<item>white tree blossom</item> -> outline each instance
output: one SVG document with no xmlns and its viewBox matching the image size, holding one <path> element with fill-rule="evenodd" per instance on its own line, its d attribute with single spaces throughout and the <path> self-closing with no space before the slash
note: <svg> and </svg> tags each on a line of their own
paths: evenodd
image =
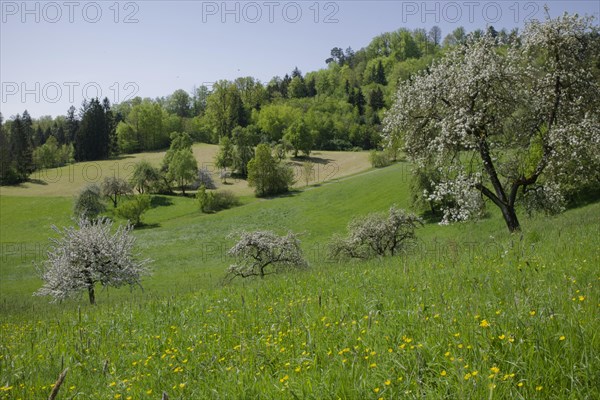
<svg viewBox="0 0 600 400">
<path fill-rule="evenodd" d="M 479 175 L 468 176 L 460 174 L 453 179 L 438 182 L 431 193 L 425 191 L 424 195 L 428 201 L 438 202 L 445 205 L 443 212 L 442 224 L 446 224 L 450 221 L 464 221 L 474 219 L 481 217 L 484 211 L 484 206 L 482 197 L 480 192 L 472 189 L 481 179 Z"/>
<path fill-rule="evenodd" d="M 242 277 L 259 276 L 262 278 L 268 274 L 275 273 L 284 268 L 303 268 L 308 266 L 308 262 L 304 259 L 298 236 L 291 232 L 284 236 L 279 236 L 270 231 L 258 231 L 254 232 L 242 232 L 238 234 L 233 234 L 228 237 L 232 238 L 239 235 L 239 240 L 228 252 L 229 256 L 235 257 L 237 262 L 231 265 L 228 270 L 228 273 L 232 278 L 236 276 Z"/>
<path fill-rule="evenodd" d="M 445 211 L 445 220 L 462 220 L 478 214 L 472 210 L 480 205 L 468 191 L 477 191 L 500 208 L 510 231 L 521 229 L 515 210 L 515 203 L 529 190 L 542 186 L 563 192 L 571 188 L 600 178 L 600 77 L 597 61 L 600 57 L 600 43 L 598 27 L 593 25 L 593 17 L 565 16 L 543 22 L 535 21 L 528 24 L 519 40 L 509 46 L 501 46 L 491 35 L 473 39 L 451 51 L 427 71 L 417 75 L 399 86 L 394 103 L 384 120 L 384 137 L 390 143 L 400 138 L 408 155 L 418 168 L 432 167 L 440 172 L 441 178 L 435 191 L 426 195 L 436 197 L 452 195 L 458 208 Z M 538 200 L 553 201 L 557 196 L 538 196 Z"/>
<path fill-rule="evenodd" d="M 388 213 L 373 213 L 366 216 L 353 219 L 348 225 L 348 237 L 334 236 L 330 244 L 329 252 L 332 258 L 353 258 L 366 259 L 376 256 L 392 256 L 408 249 L 416 241 L 415 229 L 424 223 L 421 219 L 392 205 Z"/>
<path fill-rule="evenodd" d="M 95 305 L 95 287 L 98 282 L 105 287 L 111 286 L 118 287 L 125 285 L 139 285 L 141 276 L 148 273 L 146 266 L 151 260 L 137 260 L 138 254 L 133 253 L 135 238 L 130 233 L 133 228 L 130 224 L 120 226 L 111 234 L 113 222 L 105 217 L 93 220 L 81 217 L 78 222 L 78 230 L 74 227 L 66 227 L 61 230 L 53 226 L 53 230 L 58 233 L 61 237 L 50 239 L 51 243 L 45 262 L 38 266 L 44 285 L 34 294 L 42 296 L 52 296 L 54 301 L 66 299 L 83 291 L 88 291 L 90 303 Z"/>
</svg>

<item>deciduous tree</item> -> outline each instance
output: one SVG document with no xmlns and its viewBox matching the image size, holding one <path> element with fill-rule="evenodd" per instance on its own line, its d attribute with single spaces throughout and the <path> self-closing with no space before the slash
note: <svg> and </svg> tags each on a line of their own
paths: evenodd
<svg viewBox="0 0 600 400">
<path fill-rule="evenodd" d="M 279 236 L 270 231 L 256 231 L 230 235 L 229 238 L 236 238 L 239 234 L 239 241 L 228 251 L 228 255 L 236 258 L 236 263 L 229 266 L 228 273 L 231 278 L 238 276 L 244 278 L 254 276 L 258 276 L 264 278 L 266 275 L 278 272 L 285 268 L 304 268 L 308 266 L 308 262 L 304 259 L 299 240 L 295 234 L 290 232 L 285 236 Z"/>
<path fill-rule="evenodd" d="M 222 170 L 223 183 L 226 183 L 227 172 L 227 168 L 232 167 L 234 159 L 234 148 L 231 141 L 229 137 L 225 136 L 220 138 L 218 151 L 215 157 L 215 165 Z"/>
<path fill-rule="evenodd" d="M 305 155 L 309 156 L 314 144 L 314 137 L 303 119 L 298 119 L 289 126 L 284 132 L 284 140 L 292 145 L 294 153 L 294 157 L 298 157 L 299 151 L 302 151 Z"/>
<path fill-rule="evenodd" d="M 593 66 L 600 56 L 597 26 L 593 25 L 593 17 L 565 16 L 527 24 L 521 39 L 521 45 L 512 45 L 507 51 L 499 46 L 497 40 L 488 35 L 472 39 L 464 46 L 454 49 L 429 70 L 400 85 L 393 106 L 387 115 L 385 132 L 388 140 L 401 135 L 408 155 L 420 168 L 433 167 L 440 172 L 441 178 L 430 198 L 438 201 L 449 195 L 455 196 L 455 207 L 444 208 L 445 221 L 466 219 L 473 216 L 478 192 L 500 208 L 510 232 L 520 230 L 515 205 L 528 191 L 541 189 L 546 192 L 547 205 L 555 206 L 567 188 L 597 178 L 600 167 L 600 88 L 593 74 Z"/>
<path fill-rule="evenodd" d="M 416 241 L 415 229 L 423 224 L 421 219 L 392 205 L 388 214 L 382 213 L 373 213 L 365 217 L 357 217 L 348 224 L 348 236 L 344 238 L 338 235 L 334 236 L 330 244 L 330 255 L 334 258 L 355 258 L 366 259 L 376 256 L 393 256 L 402 251 L 406 251 Z"/>
<path fill-rule="evenodd" d="M 104 178 L 101 186 L 102 194 L 107 197 L 112 201 L 114 209 L 118 204 L 119 199 L 124 195 L 131 194 L 132 189 L 129 183 L 124 179 L 113 176 L 109 176 Z"/>
<path fill-rule="evenodd" d="M 182 150 L 177 150 L 173 155 L 168 165 L 167 176 L 169 180 L 177 182 L 177 184 L 181 190 L 183 195 L 185 196 L 185 189 L 187 185 L 194 181 L 197 175 L 198 167 L 197 162 L 192 152 L 183 148 Z"/>
<path fill-rule="evenodd" d="M 256 196 L 260 197 L 273 195 L 287 192 L 294 181 L 293 172 L 290 167 L 275 160 L 271 153 L 271 148 L 265 144 L 259 144 L 256 149 L 255 156 L 248 164 L 248 184 L 254 188 Z"/>
<path fill-rule="evenodd" d="M 54 301 L 62 300 L 75 295 L 83 291 L 87 291 L 90 303 L 95 305 L 95 288 L 98 283 L 105 287 L 119 287 L 125 285 L 140 285 L 141 277 L 148 272 L 147 266 L 151 260 L 138 260 L 139 254 L 134 253 L 133 248 L 136 238 L 129 233 L 134 228 L 130 225 L 120 226 L 113 232 L 112 228 L 113 222 L 106 218 L 100 218 L 96 220 L 90 220 L 86 218 L 79 218 L 78 227 L 52 228 L 61 237 L 50 239 L 51 246 L 47 256 L 47 260 L 37 267 L 45 284 L 37 291 L 36 295 L 53 297 Z"/>
<path fill-rule="evenodd" d="M 156 168 L 152 166 L 147 160 L 142 160 L 135 164 L 133 172 L 130 181 L 131 186 L 137 190 L 141 194 L 148 193 L 153 185 L 160 179 L 159 172 Z"/>
</svg>

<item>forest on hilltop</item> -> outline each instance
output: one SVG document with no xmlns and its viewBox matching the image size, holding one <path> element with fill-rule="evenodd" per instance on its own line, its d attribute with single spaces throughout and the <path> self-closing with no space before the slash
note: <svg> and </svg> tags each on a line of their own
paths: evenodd
<svg viewBox="0 0 600 400">
<path fill-rule="evenodd" d="M 72 105 L 64 116 L 32 118 L 27 111 L 3 121 L 0 113 L 0 140 L 2 155 L 0 170 L 0 184 L 12 184 L 25 181 L 34 170 L 61 166 L 71 162 L 106 159 L 121 154 L 168 148 L 174 133 L 186 132 L 197 142 L 217 143 L 224 137 L 230 138 L 234 145 L 281 144 L 285 149 L 304 150 L 356 150 L 378 148 L 381 140 L 381 123 L 385 112 L 391 105 L 397 85 L 428 66 L 448 50 L 465 42 L 468 36 L 481 36 L 487 32 L 479 30 L 467 34 L 461 26 L 442 39 L 441 29 L 435 26 L 428 31 L 424 29 L 409 30 L 404 28 L 375 37 L 368 46 L 357 51 L 334 47 L 326 61 L 326 68 L 304 74 L 297 68 L 282 77 L 275 76 L 266 84 L 250 76 L 215 82 L 212 87 L 200 86 L 188 92 L 180 88 L 169 95 L 153 99 L 137 97 L 112 105 L 107 98 L 86 100 L 78 110 Z M 509 32 L 488 27 L 487 31 L 506 44 L 519 39 L 517 29 Z"/>
</svg>

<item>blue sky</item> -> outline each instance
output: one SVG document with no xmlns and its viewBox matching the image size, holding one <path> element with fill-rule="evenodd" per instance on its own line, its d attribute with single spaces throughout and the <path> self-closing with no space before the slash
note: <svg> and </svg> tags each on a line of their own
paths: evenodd
<svg viewBox="0 0 600 400">
<path fill-rule="evenodd" d="M 69 106 L 79 107 L 84 97 L 106 96 L 114 103 L 135 95 L 152 98 L 167 95 L 178 89 L 191 91 L 193 87 L 220 79 L 233 79 L 239 76 L 253 76 L 267 83 L 273 76 L 288 73 L 296 66 L 304 72 L 323 68 L 332 47 L 350 47 L 356 50 L 366 45 L 375 35 L 403 27 L 411 29 L 441 26 L 443 37 L 460 25 L 469 31 L 492 24 L 496 29 L 522 27 L 527 18 L 544 19 L 543 4 L 548 4 L 552 16 L 566 12 L 599 15 L 600 2 L 596 1 L 317 1 L 121 1 L 33 1 L 25 2 L 0 0 L 0 110 L 6 119 L 27 109 L 33 117 L 65 114 Z"/>
</svg>

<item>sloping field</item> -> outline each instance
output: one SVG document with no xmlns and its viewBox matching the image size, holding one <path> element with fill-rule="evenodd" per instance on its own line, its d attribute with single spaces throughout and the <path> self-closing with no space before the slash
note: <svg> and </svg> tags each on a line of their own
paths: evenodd
<svg viewBox="0 0 600 400">
<path fill-rule="evenodd" d="M 159 168 L 166 151 L 122 155 L 119 159 L 77 163 L 59 168 L 48 169 L 34 172 L 30 178 L 31 181 L 15 186 L 0 186 L 0 194 L 7 196 L 26 196 L 30 197 L 45 196 L 74 196 L 88 183 L 100 183 L 105 176 L 115 176 L 129 179 L 137 162 L 141 160 L 146 160 Z M 320 183 L 351 175 L 369 169 L 368 152 L 340 152 L 318 151 L 312 153 L 310 159 L 314 164 L 314 172 L 308 184 Z M 206 144 L 194 144 L 193 151 L 199 167 L 208 169 L 213 175 L 214 180 L 217 185 L 232 191 L 239 195 L 251 195 L 252 191 L 244 180 L 229 179 L 227 185 L 220 184 L 219 171 L 214 164 L 214 159 L 219 146 Z M 306 184 L 302 168 L 303 159 L 291 161 L 297 181 L 296 186 L 300 187 Z"/>
<path fill-rule="evenodd" d="M 70 368 L 60 396 L 87 399 L 158 399 L 165 390 L 174 399 L 212 398 L 310 399 L 485 398 L 598 398 L 600 359 L 598 267 L 600 263 L 600 203 L 593 204 L 553 217 L 522 218 L 524 234 L 510 236 L 495 209 L 483 221 L 445 226 L 429 224 L 417 232 L 421 240 L 418 249 L 410 255 L 362 262 L 333 263 L 326 255 L 326 243 L 333 233 L 342 233 L 351 217 L 385 209 L 394 203 L 406 208 L 409 200 L 407 166 L 402 163 L 278 198 L 253 201 L 236 208 L 209 215 L 199 213 L 193 198 L 161 197 L 145 219 L 147 227 L 135 231 L 142 255 L 154 259 L 154 274 L 144 281 L 144 289 L 97 291 L 98 306 L 88 306 L 84 297 L 54 305 L 30 295 L 41 285 L 31 261 L 42 261 L 50 224 L 70 224 L 71 198 L 0 196 L 2 257 L 0 276 L 0 386 L 0 399 L 47 398 L 56 377 L 65 366 Z M 224 237 L 237 229 L 271 229 L 284 234 L 288 229 L 302 233 L 302 246 L 311 268 L 301 272 L 289 272 L 262 280 L 238 280 L 224 287 L 220 281 L 230 260 L 224 254 L 232 243 Z"/>
</svg>

